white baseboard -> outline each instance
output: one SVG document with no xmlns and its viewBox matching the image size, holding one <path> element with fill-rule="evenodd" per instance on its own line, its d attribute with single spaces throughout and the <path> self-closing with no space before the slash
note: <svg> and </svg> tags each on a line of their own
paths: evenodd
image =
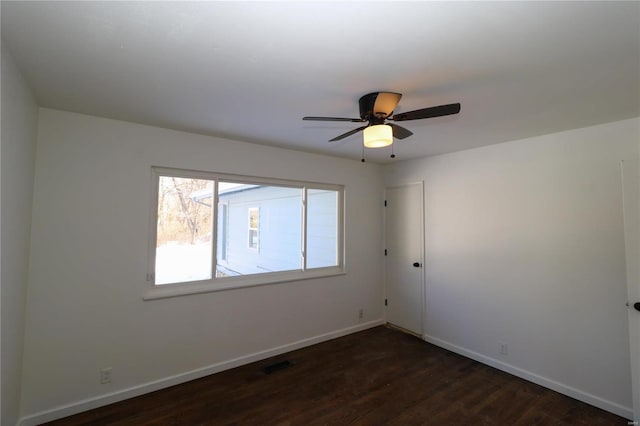
<svg viewBox="0 0 640 426">
<path fill-rule="evenodd" d="M 425 335 L 424 340 L 435 345 L 464 356 L 484 364 L 555 391 L 591 405 L 615 414 L 627 419 L 633 418 L 633 412 L 632 408 L 623 406 L 553 380 L 544 377 L 501 361 L 461 347 L 431 336 Z"/>
<path fill-rule="evenodd" d="M 385 324 L 383 318 L 323 334 L 266 350 L 247 355 L 201 368 L 114 392 L 78 401 L 48 410 L 22 417 L 18 425 L 23 426 L 33 426 L 131 398 L 193 380 L 243 365 L 337 338 Z"/>
</svg>

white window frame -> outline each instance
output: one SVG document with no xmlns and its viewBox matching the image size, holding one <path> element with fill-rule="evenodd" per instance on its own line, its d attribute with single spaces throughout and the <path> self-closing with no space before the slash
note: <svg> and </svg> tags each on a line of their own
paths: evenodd
<svg viewBox="0 0 640 426">
<path fill-rule="evenodd" d="M 344 199 L 345 189 L 343 185 L 238 175 L 152 166 L 151 170 L 152 190 L 150 213 L 148 255 L 148 262 L 146 278 L 147 284 L 143 297 L 144 301 L 185 295 L 219 291 L 263 285 L 333 276 L 346 274 L 344 252 Z M 300 257 L 301 255 L 301 269 L 288 271 L 270 272 L 229 277 L 214 277 L 217 260 L 218 206 L 218 184 L 221 180 L 242 183 L 301 188 L 302 192 L 302 221 Z M 157 233 L 158 195 L 160 177 L 170 177 L 212 180 L 214 184 L 214 203 L 212 209 L 213 218 L 212 253 L 212 278 L 206 280 L 155 285 L 155 264 Z M 337 265 L 333 266 L 306 269 L 306 225 L 306 194 L 309 189 L 329 190 L 338 192 L 337 213 Z"/>
<path fill-rule="evenodd" d="M 222 252 L 221 260 L 227 264 L 228 248 L 228 204 L 218 202 L 219 207 L 222 207 L 223 217 L 223 223 L 222 221 L 224 227 L 223 231 Z M 217 248 L 217 241 L 216 243 L 216 250 Z"/>
</svg>

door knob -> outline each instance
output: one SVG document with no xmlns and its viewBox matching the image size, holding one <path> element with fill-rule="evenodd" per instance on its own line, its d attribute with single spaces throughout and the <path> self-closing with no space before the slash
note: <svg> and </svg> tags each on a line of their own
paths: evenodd
<svg viewBox="0 0 640 426">
<path fill-rule="evenodd" d="M 421 266 L 419 262 L 414 262 L 413 265 L 413 267 L 419 268 Z"/>
<path fill-rule="evenodd" d="M 633 307 L 638 311 L 640 311 L 640 302 L 635 302 L 637 303 L 634 303 Z"/>
</svg>

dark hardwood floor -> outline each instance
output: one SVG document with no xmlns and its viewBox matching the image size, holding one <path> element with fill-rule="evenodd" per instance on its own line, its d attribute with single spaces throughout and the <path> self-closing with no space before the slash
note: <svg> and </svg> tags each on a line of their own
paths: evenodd
<svg viewBox="0 0 640 426">
<path fill-rule="evenodd" d="M 365 425 L 627 425 L 625 419 L 429 344 L 416 338 L 385 327 L 372 329 L 299 350 L 118 403 L 49 423 L 55 425 Z M 288 360 L 293 365 L 266 374 L 263 368 Z"/>
</svg>

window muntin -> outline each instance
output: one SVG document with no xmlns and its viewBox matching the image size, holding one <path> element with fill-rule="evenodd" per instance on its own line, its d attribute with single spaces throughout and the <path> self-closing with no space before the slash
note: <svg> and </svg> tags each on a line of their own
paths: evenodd
<svg viewBox="0 0 640 426">
<path fill-rule="evenodd" d="M 153 286 L 144 298 L 168 297 L 174 295 L 216 290 L 344 273 L 342 257 L 342 204 L 343 186 L 228 175 L 153 167 L 153 173 L 156 190 L 152 234 L 149 280 Z"/>
<path fill-rule="evenodd" d="M 218 263 L 226 261 L 228 256 L 228 250 L 229 218 L 228 216 L 229 214 L 228 204 L 219 202 L 218 205 L 218 232 L 217 245 Z"/>
</svg>

